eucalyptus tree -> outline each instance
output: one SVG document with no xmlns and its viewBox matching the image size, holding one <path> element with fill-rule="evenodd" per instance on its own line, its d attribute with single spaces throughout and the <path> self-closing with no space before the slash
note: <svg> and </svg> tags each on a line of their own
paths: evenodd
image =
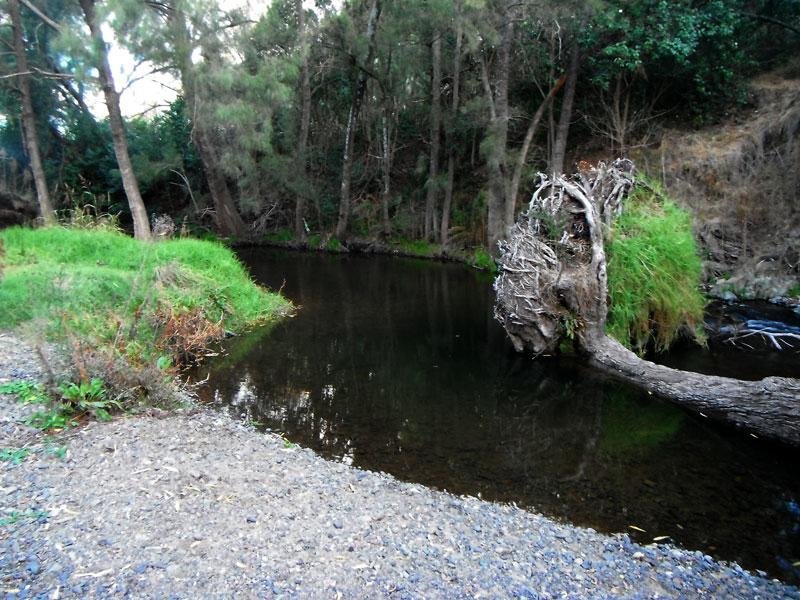
<svg viewBox="0 0 800 600">
<path fill-rule="evenodd" d="M 138 183 L 129 154 L 124 122 L 121 114 L 119 95 L 116 89 L 108 56 L 108 49 L 101 30 L 101 22 L 97 13 L 96 0 L 79 0 L 86 24 L 91 36 L 93 61 L 98 71 L 98 77 L 108 112 L 112 138 L 120 174 L 131 212 L 134 228 L 134 237 L 146 241 L 152 239 L 148 215 L 140 192 Z"/>
<path fill-rule="evenodd" d="M 25 37 L 20 9 L 19 0 L 8 0 L 7 6 L 11 20 L 13 32 L 13 44 L 16 61 L 16 76 L 21 103 L 21 117 L 25 143 L 28 153 L 36 191 L 41 217 L 46 224 L 53 224 L 56 220 L 40 152 L 30 82 L 31 71 L 29 69 L 25 46 Z"/>
</svg>

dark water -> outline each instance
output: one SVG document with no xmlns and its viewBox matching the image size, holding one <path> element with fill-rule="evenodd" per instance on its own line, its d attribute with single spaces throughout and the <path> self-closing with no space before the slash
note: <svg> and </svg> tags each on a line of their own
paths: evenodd
<svg viewBox="0 0 800 600">
<path fill-rule="evenodd" d="M 800 559 L 800 455 L 733 432 L 620 384 L 609 381 L 567 359 L 532 359 L 516 354 L 491 316 L 491 279 L 462 266 L 384 257 L 348 257 L 255 250 L 240 253 L 256 280 L 282 292 L 302 308 L 295 319 L 232 340 L 226 347 L 228 354 L 198 370 L 199 377 L 211 376 L 203 391 L 207 400 L 232 405 L 235 411 L 325 456 L 454 492 L 520 504 L 556 518 L 610 532 L 627 532 L 645 544 L 658 536 L 668 536 L 677 543 L 794 582 L 800 581 L 800 569 L 791 565 Z"/>
</svg>

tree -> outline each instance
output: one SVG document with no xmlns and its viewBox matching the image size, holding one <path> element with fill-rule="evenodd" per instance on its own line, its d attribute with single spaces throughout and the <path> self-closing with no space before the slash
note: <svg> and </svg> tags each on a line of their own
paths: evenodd
<svg viewBox="0 0 800 600">
<path fill-rule="evenodd" d="M 29 81 L 30 75 L 25 49 L 23 27 L 19 4 L 19 0 L 8 0 L 8 7 L 12 22 L 18 85 L 21 98 L 22 112 L 22 125 L 35 185 L 41 217 L 46 224 L 54 224 L 56 219 L 48 188 L 40 152 L 36 129 L 36 123 Z"/>
<path fill-rule="evenodd" d="M 380 0 L 371 0 L 367 21 L 365 35 L 368 48 L 365 62 L 361 65 L 356 65 L 355 84 L 345 131 L 345 139 L 342 162 L 341 188 L 338 219 L 335 231 L 336 237 L 341 239 L 345 237 L 347 233 L 350 213 L 350 202 L 355 131 L 367 87 L 368 71 L 371 67 L 375 56 L 377 27 L 381 12 L 381 5 Z M 354 56 L 353 60 L 357 62 L 358 58 Z"/>
<path fill-rule="evenodd" d="M 431 44 L 431 63 L 432 67 L 431 80 L 430 123 L 430 147 L 429 174 L 426 186 L 426 197 L 424 235 L 426 240 L 437 237 L 436 199 L 438 184 L 441 123 L 441 34 L 436 28 L 433 32 L 433 38 Z"/>
<path fill-rule="evenodd" d="M 148 215 L 142 198 L 129 154 L 125 131 L 125 127 L 120 108 L 119 95 L 115 88 L 111 69 L 108 59 L 108 51 L 97 18 L 95 0 L 79 0 L 86 24 L 90 31 L 98 75 L 108 111 L 113 145 L 123 184 L 130 208 L 134 226 L 134 238 L 147 241 L 152 239 Z"/>
</svg>

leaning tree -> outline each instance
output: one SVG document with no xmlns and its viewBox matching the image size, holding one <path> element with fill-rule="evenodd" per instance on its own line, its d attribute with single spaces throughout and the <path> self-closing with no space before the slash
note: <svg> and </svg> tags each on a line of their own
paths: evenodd
<svg viewBox="0 0 800 600">
<path fill-rule="evenodd" d="M 603 163 L 582 170 L 571 177 L 542 177 L 528 208 L 514 225 L 507 240 L 500 243 L 499 274 L 495 282 L 496 297 L 495 316 L 502 323 L 517 351 L 530 350 L 536 355 L 555 351 L 564 339 L 571 338 L 579 354 L 591 365 L 655 394 L 712 417 L 730 422 L 758 435 L 800 446 L 800 379 L 769 377 L 759 381 L 746 381 L 677 370 L 647 361 L 607 335 L 605 328 L 608 309 L 607 263 L 604 241 L 613 226 L 614 218 L 624 210 L 624 200 L 636 184 L 633 164 L 627 160 L 618 160 L 608 165 Z"/>
</svg>

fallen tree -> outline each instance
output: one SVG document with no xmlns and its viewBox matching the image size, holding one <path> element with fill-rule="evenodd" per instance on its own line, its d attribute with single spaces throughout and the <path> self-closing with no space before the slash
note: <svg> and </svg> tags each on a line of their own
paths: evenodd
<svg viewBox="0 0 800 600">
<path fill-rule="evenodd" d="M 626 160 L 618 160 L 609 165 L 586 168 L 570 178 L 542 176 L 528 208 L 513 226 L 508 239 L 500 244 L 499 273 L 495 283 L 496 296 L 495 317 L 502 323 L 516 349 L 538 354 L 555 352 L 563 341 L 572 340 L 576 351 L 591 365 L 650 392 L 708 416 L 729 422 L 756 435 L 775 439 L 794 445 L 800 445 L 800 379 L 771 377 L 758 381 L 746 381 L 677 370 L 645 360 L 605 333 L 608 308 L 607 260 L 604 239 L 611 230 L 614 218 L 624 210 L 624 201 L 635 185 L 633 164 Z"/>
</svg>

